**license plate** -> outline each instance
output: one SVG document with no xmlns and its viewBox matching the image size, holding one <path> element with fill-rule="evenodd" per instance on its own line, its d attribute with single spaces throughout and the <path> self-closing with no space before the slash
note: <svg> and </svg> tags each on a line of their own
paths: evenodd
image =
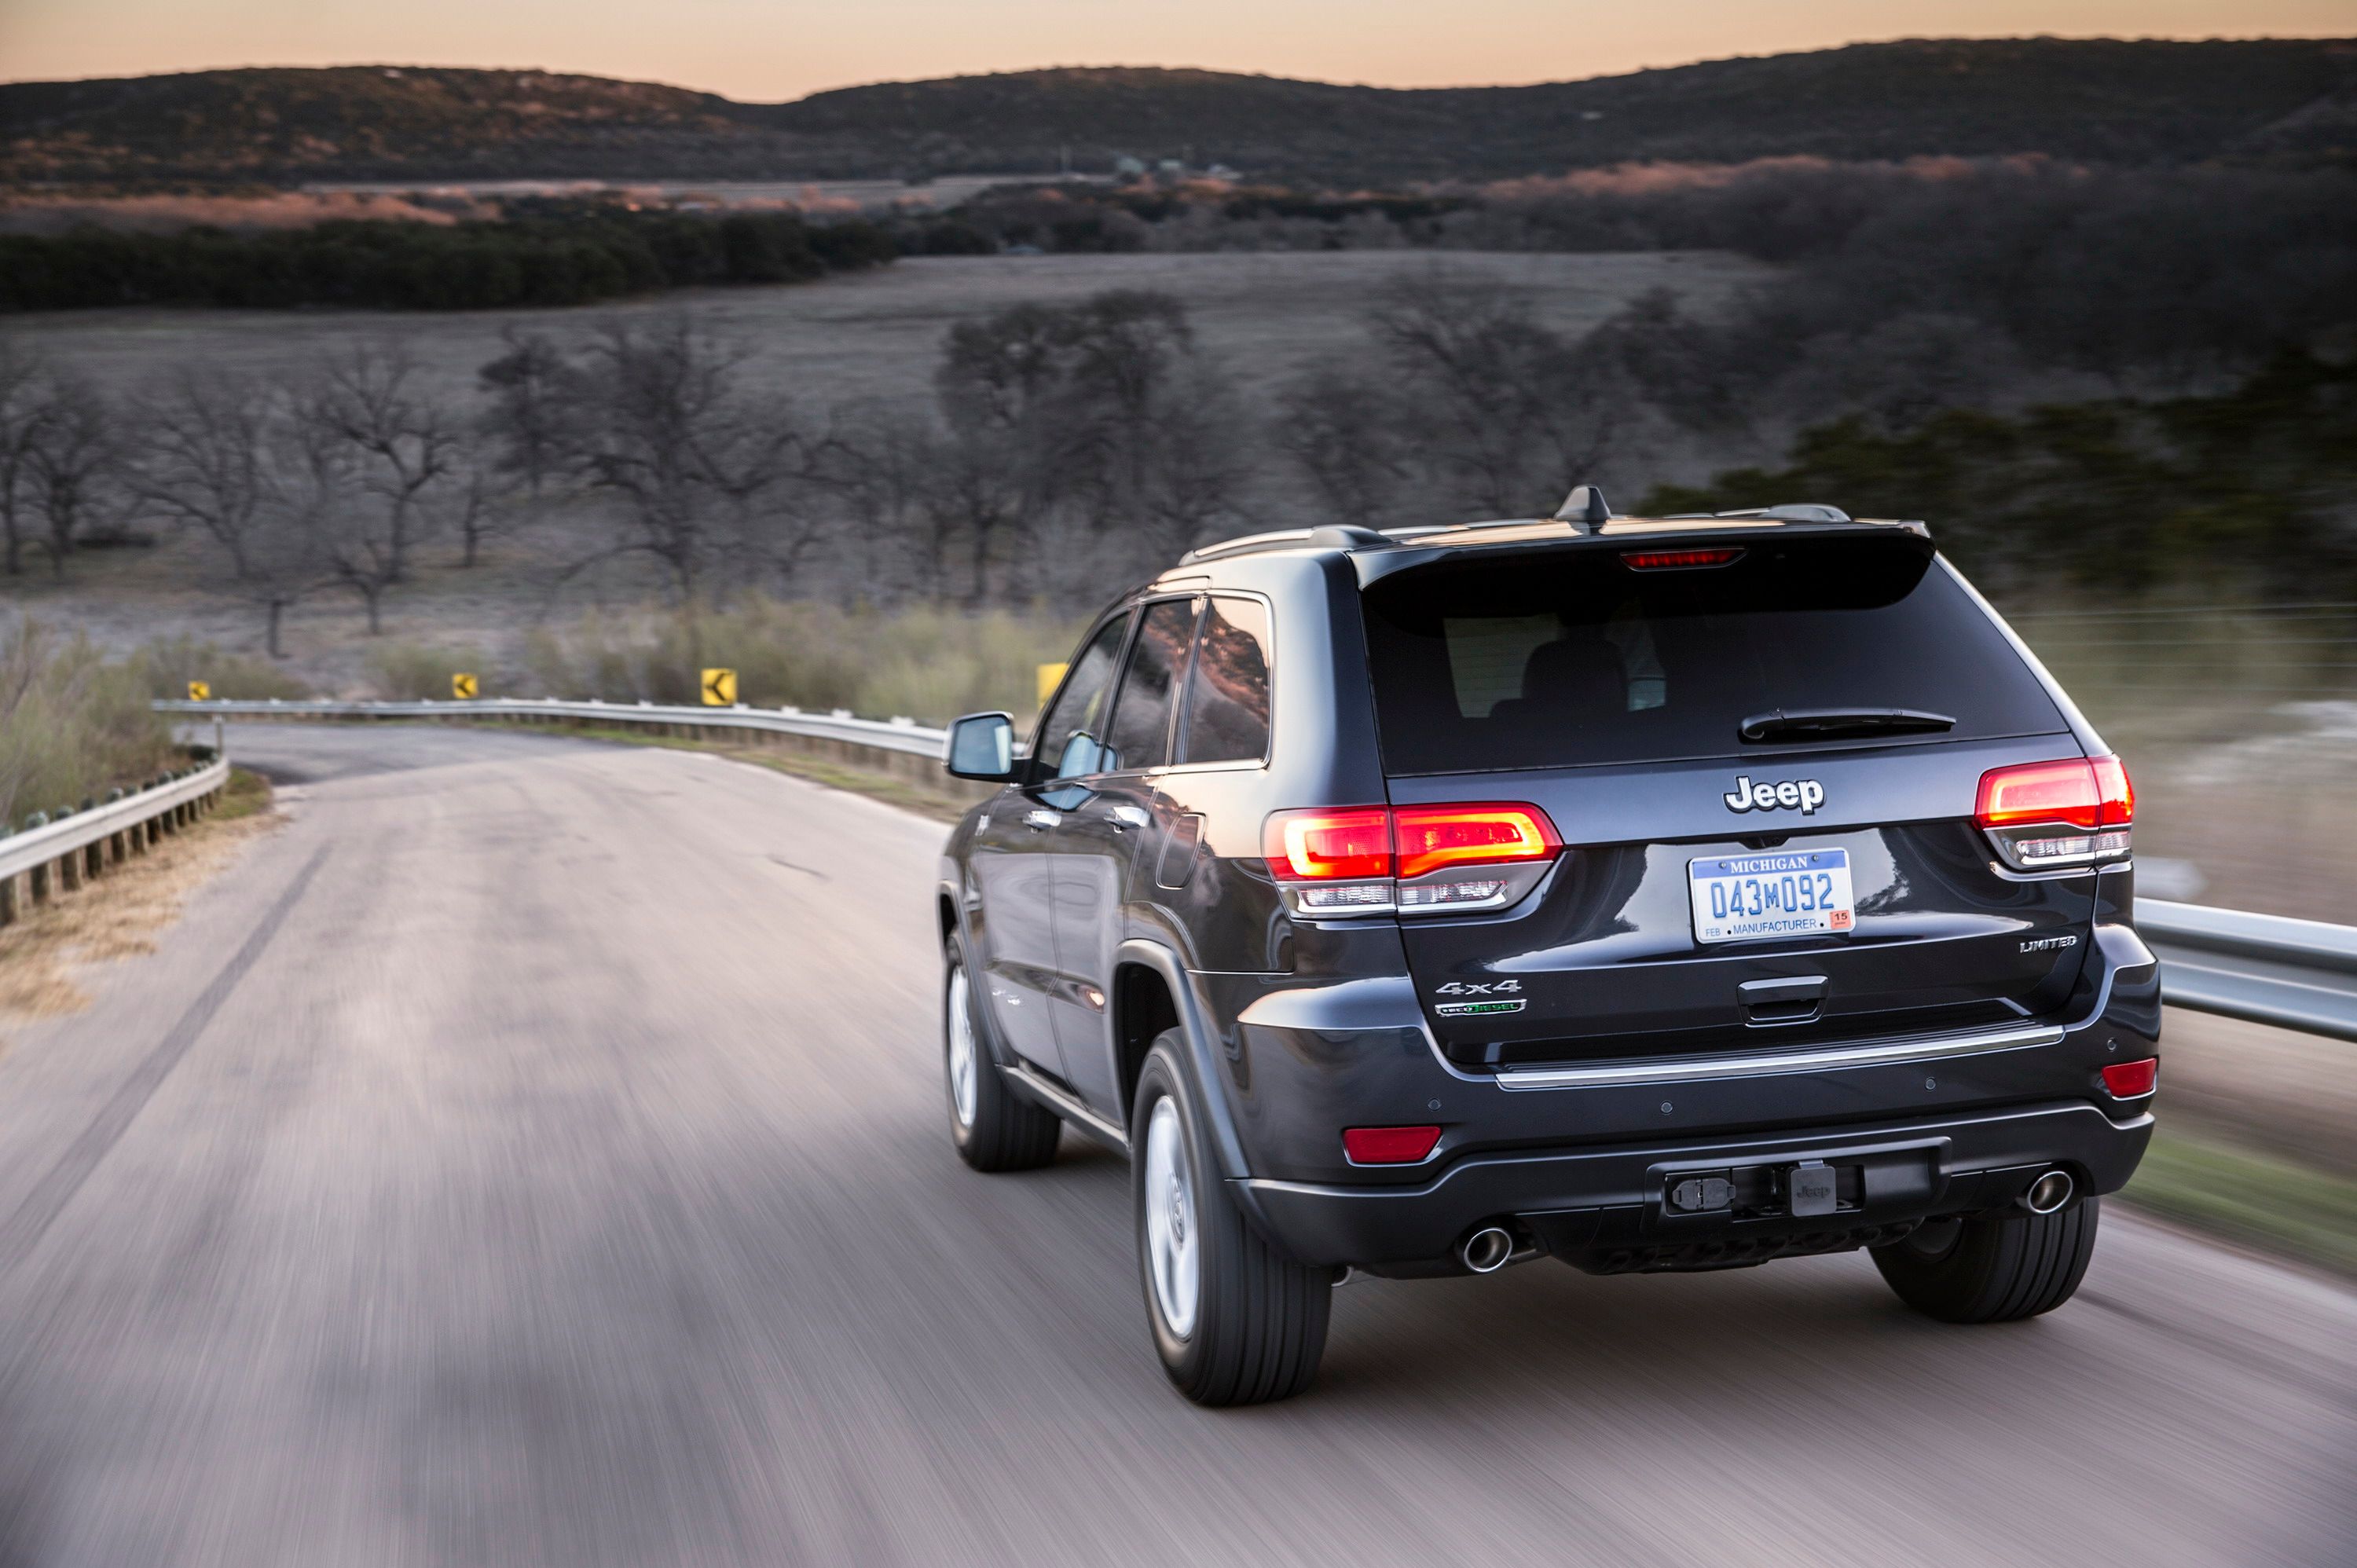
<svg viewBox="0 0 2357 1568">
<path fill-rule="evenodd" d="M 1690 886 L 1696 939 L 1704 943 L 1847 932 L 1854 928 L 1854 903 L 1847 851 L 1836 849 L 1799 852 L 1773 852 L 1689 861 Z"/>
</svg>

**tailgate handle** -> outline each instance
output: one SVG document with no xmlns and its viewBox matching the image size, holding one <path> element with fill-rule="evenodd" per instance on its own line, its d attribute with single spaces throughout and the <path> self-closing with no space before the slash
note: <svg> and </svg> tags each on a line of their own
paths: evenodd
<svg viewBox="0 0 2357 1568">
<path fill-rule="evenodd" d="M 1754 1026 L 1787 1025 L 1814 1021 L 1830 987 L 1824 976 L 1803 976 L 1760 980 L 1740 983 L 1738 991 L 1747 1010 L 1749 1022 Z"/>
<path fill-rule="evenodd" d="M 1825 976 L 1803 976 L 1760 980 L 1741 983 L 1738 988 L 1741 1000 L 1747 1006 L 1822 1001 L 1827 993 L 1829 983 Z"/>
</svg>

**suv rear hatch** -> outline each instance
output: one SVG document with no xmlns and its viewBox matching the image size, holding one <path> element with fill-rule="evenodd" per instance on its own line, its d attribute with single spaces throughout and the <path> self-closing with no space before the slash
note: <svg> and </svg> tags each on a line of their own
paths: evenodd
<svg viewBox="0 0 2357 1568">
<path fill-rule="evenodd" d="M 2053 696 L 1989 612 L 1918 533 L 1888 525 L 1770 527 L 1659 538 L 1615 533 L 1549 544 L 1459 547 L 1360 556 L 1366 630 L 1390 801 L 1402 822 L 1420 805 L 1523 802 L 1541 809 L 1566 846 L 1534 889 L 1499 913 L 1413 912 L 1403 886 L 1401 927 L 1412 974 L 1443 1049 L 1466 1066 L 1643 1058 L 2007 1026 L 2055 1012 L 2071 993 L 2086 952 L 2096 878 L 2087 873 L 2029 875 L 2001 869 L 1975 820 L 1976 790 L 1988 770 L 2085 755 Z"/>
</svg>

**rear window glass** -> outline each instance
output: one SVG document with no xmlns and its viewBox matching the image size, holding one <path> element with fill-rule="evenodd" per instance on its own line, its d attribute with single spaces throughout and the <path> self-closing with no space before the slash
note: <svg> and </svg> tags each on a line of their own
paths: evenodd
<svg viewBox="0 0 2357 1568">
<path fill-rule="evenodd" d="M 1954 727 L 1924 738 L 1953 739 L 2059 732 L 2067 726 L 2034 674 L 1963 588 L 1911 539 L 1749 542 L 1742 558 L 1724 567 L 1633 571 L 1609 547 L 1438 564 L 1382 579 L 1365 592 L 1366 622 L 1385 767 L 1399 775 L 1770 754 L 1812 743 L 1746 744 L 1738 734 L 1745 720 L 1780 709 L 1860 708 L 1916 710 L 1953 717 Z"/>
</svg>

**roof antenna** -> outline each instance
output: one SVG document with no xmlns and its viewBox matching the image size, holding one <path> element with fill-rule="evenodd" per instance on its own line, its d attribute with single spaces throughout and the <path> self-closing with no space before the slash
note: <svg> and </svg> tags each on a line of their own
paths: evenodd
<svg viewBox="0 0 2357 1568">
<path fill-rule="evenodd" d="M 1555 515 L 1555 520 L 1587 523 L 1590 532 L 1599 532 L 1613 516 L 1599 487 L 1583 484 L 1574 488 Z"/>
</svg>

